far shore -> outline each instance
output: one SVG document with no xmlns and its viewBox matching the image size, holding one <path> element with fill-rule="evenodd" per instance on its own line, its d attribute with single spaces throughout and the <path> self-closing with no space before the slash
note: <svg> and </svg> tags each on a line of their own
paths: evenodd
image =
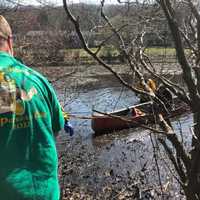
<svg viewBox="0 0 200 200">
<path fill-rule="evenodd" d="M 76 85 L 76 88 L 84 89 L 89 90 L 98 88 L 113 87 L 119 86 L 121 85 L 116 77 L 110 72 L 99 65 L 80 65 L 75 66 L 58 66 L 38 67 L 34 67 L 34 69 L 40 72 L 47 77 L 50 82 L 58 89 L 62 89 L 62 87 L 67 85 L 71 86 Z M 180 67 L 175 63 L 168 65 L 161 65 L 157 64 L 156 69 L 159 74 L 163 75 L 171 80 L 173 80 L 176 82 L 182 83 L 181 72 Z M 123 78 L 128 82 L 132 84 L 136 81 L 134 76 L 130 73 L 130 69 L 124 65 L 113 65 L 112 68 Z M 144 75 L 147 76 L 153 77 L 150 75 Z"/>
</svg>

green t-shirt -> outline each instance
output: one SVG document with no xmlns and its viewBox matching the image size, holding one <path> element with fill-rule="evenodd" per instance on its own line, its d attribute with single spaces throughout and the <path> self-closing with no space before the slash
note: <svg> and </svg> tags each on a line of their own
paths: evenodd
<svg viewBox="0 0 200 200">
<path fill-rule="evenodd" d="M 61 130 L 65 124 L 60 106 L 53 89 L 47 80 L 37 72 L 27 67 L 6 53 L 0 51 L 0 199 L 5 200 L 59 200 L 59 187 L 57 173 L 58 162 L 57 157 L 54 134 Z"/>
</svg>

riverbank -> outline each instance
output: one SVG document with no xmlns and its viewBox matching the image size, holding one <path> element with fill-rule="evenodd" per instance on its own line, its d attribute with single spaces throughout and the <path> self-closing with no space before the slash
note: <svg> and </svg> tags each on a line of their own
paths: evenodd
<svg viewBox="0 0 200 200">
<path fill-rule="evenodd" d="M 74 85 L 78 88 L 89 90 L 90 89 L 94 89 L 107 87 L 114 86 L 112 87 L 120 86 L 120 84 L 116 77 L 109 71 L 99 65 L 76 65 L 72 66 L 58 66 L 40 67 L 34 68 L 43 74 L 54 84 L 56 88 L 61 89 L 59 85 L 71 84 L 68 86 L 72 86 Z M 180 79 L 181 71 L 180 66 L 176 63 L 169 64 L 155 64 L 155 68 L 157 73 L 167 77 L 171 79 Z M 130 83 L 135 82 L 135 77 L 132 73 L 129 67 L 125 65 L 112 65 L 112 69 L 116 72 L 123 78 Z M 180 82 L 180 80 L 177 81 Z"/>
<path fill-rule="evenodd" d="M 93 145 L 89 144 L 84 144 L 81 138 L 75 140 L 67 139 L 62 142 L 63 147 L 60 148 L 66 151 L 60 151 L 60 182 L 63 200 L 73 200 L 77 199 L 90 200 L 140 200 L 147 200 L 154 199 L 159 200 L 168 199 L 172 200 L 184 199 L 179 193 L 179 188 L 177 183 L 172 176 L 164 162 L 165 157 L 163 153 L 159 152 L 156 157 L 159 161 L 159 168 L 162 172 L 162 176 L 159 176 L 157 166 L 154 157 L 152 146 L 148 141 L 150 137 L 148 133 L 139 134 L 136 130 L 134 134 L 129 131 L 129 137 L 127 137 L 127 132 L 124 133 L 120 132 L 126 137 L 114 136 L 103 136 L 100 141 L 104 142 L 103 144 L 97 139 L 93 139 Z M 162 159 L 157 157 L 162 155 Z M 104 143 L 106 139 L 108 143 Z M 161 180 L 161 185 L 159 182 Z"/>
<path fill-rule="evenodd" d="M 57 146 L 59 157 L 59 176 L 62 198 L 64 200 L 77 200 L 81 199 L 86 200 L 123 200 L 168 199 L 176 200 L 181 199 L 185 199 L 181 196 L 179 187 L 172 174 L 173 170 L 170 165 L 170 163 L 160 147 L 155 143 L 154 136 L 142 128 L 126 130 L 98 137 L 93 137 L 91 131 L 88 135 L 90 123 L 81 122 L 75 124 L 75 134 L 72 138 L 62 132 L 57 140 Z M 119 85 L 116 79 L 109 73 L 99 67 L 85 66 L 75 67 L 59 67 L 37 68 L 40 71 L 52 82 L 58 94 L 60 101 L 64 102 L 64 98 L 69 99 L 73 102 L 72 106 L 77 108 L 78 111 L 83 111 L 82 107 L 92 106 L 96 100 L 98 105 L 102 103 L 105 107 L 118 98 L 112 98 L 112 96 L 118 97 L 121 93 L 120 88 L 111 90 L 103 89 L 109 86 L 115 88 Z M 69 76 L 64 77 L 54 82 L 55 78 L 74 72 Z M 121 75 L 127 75 L 128 71 L 122 70 Z M 156 145 L 156 154 L 154 151 L 153 144 Z M 75 99 L 78 99 L 81 103 L 77 103 Z M 170 166 L 171 171 L 167 168 Z M 87 92 L 91 90 L 95 92 Z M 84 93 L 81 97 L 80 93 Z M 130 75 L 125 78 L 130 78 Z M 104 95 L 106 91 L 108 94 Z"/>
</svg>

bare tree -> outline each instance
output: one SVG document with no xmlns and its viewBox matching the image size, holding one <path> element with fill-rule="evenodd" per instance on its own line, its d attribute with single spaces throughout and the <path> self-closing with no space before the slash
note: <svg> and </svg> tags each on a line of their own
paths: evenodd
<svg viewBox="0 0 200 200">
<path fill-rule="evenodd" d="M 18 7 L 22 5 L 20 0 L 1 0 L 0 3 L 0 14 L 5 14 L 9 12 L 13 12 L 13 11 L 17 10 Z"/>
<path fill-rule="evenodd" d="M 154 101 L 162 105 L 166 109 L 165 105 L 151 89 L 147 85 L 145 77 L 145 72 L 147 72 L 163 84 L 190 107 L 193 113 L 194 128 L 190 149 L 186 148 L 180 140 L 178 136 L 172 129 L 170 121 L 166 121 L 160 115 L 160 123 L 165 132 L 165 136 L 159 137 L 159 139 L 170 159 L 178 176 L 178 180 L 188 200 L 196 200 L 200 199 L 200 136 L 200 73 L 199 69 L 200 57 L 200 23 L 199 0 L 163 0 L 125 1 L 118 0 L 118 2 L 126 7 L 125 13 L 130 16 L 125 19 L 123 24 L 115 22 L 105 14 L 105 0 L 101 0 L 101 16 L 103 20 L 102 25 L 103 29 L 107 33 L 106 37 L 99 45 L 95 52 L 90 49 L 81 31 L 81 16 L 74 16 L 70 10 L 66 0 L 63 0 L 64 9 L 67 15 L 73 24 L 85 50 L 100 64 L 106 69 L 110 71 L 122 84 L 136 93 L 149 96 Z M 145 52 L 146 47 L 145 36 L 150 32 L 157 32 L 158 38 L 163 39 L 161 31 L 163 24 L 166 29 L 171 31 L 171 36 L 173 39 L 178 61 L 177 66 L 179 66 L 182 72 L 182 76 L 186 85 L 186 88 L 179 85 L 167 79 L 159 74 L 155 64 L 151 62 L 151 57 L 148 57 Z M 116 43 L 113 44 L 124 57 L 126 65 L 138 79 L 145 89 L 144 91 L 139 89 L 122 78 L 118 72 L 113 69 L 110 65 L 98 55 L 102 48 L 111 38 L 115 38 Z M 132 33 L 128 38 L 125 33 L 129 32 L 131 26 Z M 172 151 L 172 147 L 176 152 Z"/>
</svg>

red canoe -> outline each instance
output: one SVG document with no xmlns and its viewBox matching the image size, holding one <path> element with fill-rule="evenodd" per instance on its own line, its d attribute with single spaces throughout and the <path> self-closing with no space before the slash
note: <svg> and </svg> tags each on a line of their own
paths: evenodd
<svg viewBox="0 0 200 200">
<path fill-rule="evenodd" d="M 93 112 L 93 116 L 91 122 L 91 126 L 93 130 L 96 134 L 100 134 L 112 132 L 118 130 L 119 130 L 136 127 L 146 124 L 153 123 L 155 122 L 155 117 L 152 113 L 153 106 L 152 102 L 146 102 L 144 103 L 132 106 L 127 108 L 104 114 L 94 110 Z M 171 113 L 165 114 L 165 118 L 170 118 L 181 115 L 182 114 L 188 111 L 189 109 L 187 105 L 183 103 L 178 103 L 180 104 L 176 105 L 174 109 L 169 112 Z M 134 117 L 132 114 L 132 110 L 136 108 L 143 112 L 136 114 Z"/>
</svg>

